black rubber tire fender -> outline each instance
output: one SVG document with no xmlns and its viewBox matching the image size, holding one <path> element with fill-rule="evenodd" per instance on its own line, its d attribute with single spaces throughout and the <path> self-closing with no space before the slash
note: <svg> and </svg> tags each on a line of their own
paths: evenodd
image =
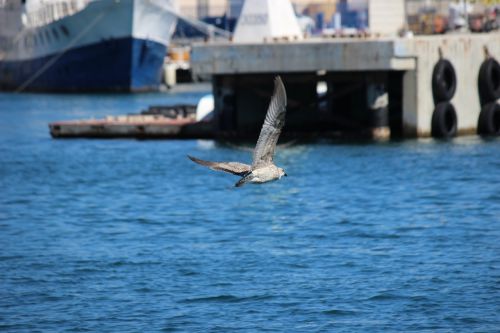
<svg viewBox="0 0 500 333">
<path fill-rule="evenodd" d="M 431 135 L 435 138 L 445 138 L 445 139 L 454 137 L 457 133 L 457 115 L 454 106 L 449 102 L 442 102 L 437 104 L 435 108 L 432 116 L 431 129 Z"/>
<path fill-rule="evenodd" d="M 481 102 L 481 106 L 491 102 L 494 102 L 500 98 L 500 64 L 493 58 L 487 58 L 482 64 L 479 71 L 478 80 L 478 86 Z"/>
<path fill-rule="evenodd" d="M 440 59 L 434 67 L 432 75 L 432 90 L 435 104 L 442 102 L 450 101 L 453 97 L 455 93 L 457 85 L 457 79 L 455 70 L 453 66 L 449 60 L 445 59 Z"/>
<path fill-rule="evenodd" d="M 479 116 L 477 129 L 477 133 L 482 136 L 500 136 L 500 104 L 496 103 L 497 102 L 493 102 L 487 104 L 483 106 Z"/>
</svg>

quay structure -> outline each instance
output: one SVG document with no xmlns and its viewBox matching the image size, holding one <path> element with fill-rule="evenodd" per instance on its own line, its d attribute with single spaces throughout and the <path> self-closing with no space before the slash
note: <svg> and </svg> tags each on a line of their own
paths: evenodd
<svg viewBox="0 0 500 333">
<path fill-rule="evenodd" d="M 216 135 L 244 137 L 255 135 L 260 129 L 272 91 L 273 77 L 280 74 L 287 88 L 288 102 L 287 121 L 284 134 L 303 136 L 323 136 L 341 134 L 367 135 L 375 138 L 400 137 L 452 137 L 456 135 L 476 133 L 487 135 L 500 135 L 500 107 L 497 101 L 500 97 L 500 33 L 470 34 L 465 33 L 440 35 L 399 37 L 378 35 L 372 31 L 369 36 L 308 38 L 295 34 L 296 28 L 289 29 L 295 33 L 273 35 L 273 22 L 283 22 L 283 14 L 288 11 L 278 7 L 277 3 L 289 3 L 285 0 L 275 0 L 272 5 L 257 4 L 271 2 L 262 0 L 247 0 L 245 6 L 254 1 L 252 8 L 243 8 L 240 21 L 248 27 L 237 27 L 233 41 L 193 45 L 191 57 L 193 72 L 197 75 L 211 75 L 215 107 Z M 253 25 L 266 24 L 267 30 Z M 238 30 L 247 32 L 238 35 Z"/>
</svg>

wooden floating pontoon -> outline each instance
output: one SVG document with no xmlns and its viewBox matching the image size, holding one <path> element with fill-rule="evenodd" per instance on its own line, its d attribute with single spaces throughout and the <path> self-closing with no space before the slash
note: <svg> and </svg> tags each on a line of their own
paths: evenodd
<svg viewBox="0 0 500 333">
<path fill-rule="evenodd" d="M 124 116 L 109 116 L 104 119 L 78 120 L 53 122 L 49 124 L 50 133 L 53 138 L 137 138 L 144 139 L 167 138 L 178 138 L 182 139 L 197 138 L 212 138 L 212 123 L 203 121 L 197 122 L 193 117 L 177 118 L 171 118 L 161 115 L 126 115 Z"/>
</svg>

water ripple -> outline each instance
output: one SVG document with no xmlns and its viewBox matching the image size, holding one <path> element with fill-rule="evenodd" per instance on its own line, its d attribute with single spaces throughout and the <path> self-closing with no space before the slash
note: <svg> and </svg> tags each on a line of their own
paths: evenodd
<svg viewBox="0 0 500 333">
<path fill-rule="evenodd" d="M 249 302 L 260 301 L 274 298 L 272 296 L 264 295 L 257 295 L 253 296 L 239 297 L 232 295 L 219 295 L 217 296 L 211 296 L 195 298 L 186 299 L 181 301 L 183 303 L 212 303 L 212 302 L 216 303 L 220 302 L 221 303 L 230 303 Z"/>
</svg>

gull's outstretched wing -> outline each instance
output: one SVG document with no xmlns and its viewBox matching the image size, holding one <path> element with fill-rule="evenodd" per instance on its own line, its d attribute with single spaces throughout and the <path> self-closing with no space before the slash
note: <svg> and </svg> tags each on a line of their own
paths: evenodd
<svg viewBox="0 0 500 333">
<path fill-rule="evenodd" d="M 285 88 L 279 75 L 275 80 L 274 87 L 274 91 L 257 143 L 253 155 L 252 169 L 254 169 L 268 165 L 273 164 L 273 157 L 278 139 L 285 122 L 286 106 L 287 98 Z"/>
<path fill-rule="evenodd" d="M 243 176 L 247 174 L 247 173 L 251 171 L 251 166 L 249 165 L 237 162 L 214 162 L 202 160 L 188 155 L 189 159 L 198 164 L 208 167 L 213 170 L 226 172 L 231 173 L 235 175 Z"/>
</svg>

